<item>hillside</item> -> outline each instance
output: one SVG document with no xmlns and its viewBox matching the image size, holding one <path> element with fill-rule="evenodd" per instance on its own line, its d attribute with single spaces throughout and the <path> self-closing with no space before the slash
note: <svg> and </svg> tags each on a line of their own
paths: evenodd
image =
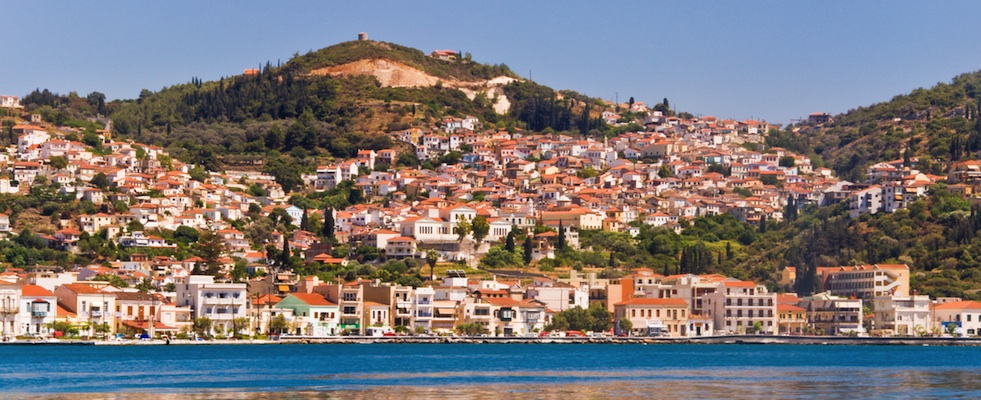
<svg viewBox="0 0 981 400">
<path fill-rule="evenodd" d="M 99 108 L 114 121 L 115 136 L 161 145 L 179 159 L 217 169 L 227 166 L 238 168 L 259 168 L 272 158 L 289 155 L 289 162 L 307 172 L 325 159 L 351 157 L 360 149 L 379 149 L 393 147 L 389 137 L 378 132 L 420 127 L 427 129 L 440 125 L 443 117 L 479 116 L 485 129 L 516 127 L 527 129 L 601 133 L 606 129 L 598 118 L 601 108 L 589 106 L 599 102 L 581 95 L 561 95 L 554 90 L 519 78 L 506 66 L 481 64 L 464 55 L 463 59 L 449 61 L 432 58 L 418 50 L 384 42 L 360 41 L 342 43 L 295 57 L 279 67 L 268 63 L 261 69 L 209 82 L 196 79 L 155 92 L 144 90 L 136 100 L 114 101 Z M 93 117 L 96 111 L 85 101 L 38 91 L 24 97 L 25 106 L 43 113 L 46 120 L 57 121 Z"/>
<path fill-rule="evenodd" d="M 918 158 L 918 169 L 942 176 L 951 162 L 978 157 L 981 150 L 981 123 L 977 117 L 978 105 L 981 100 L 981 71 L 956 76 L 950 83 L 939 83 L 931 89 L 916 89 L 908 94 L 896 96 L 889 101 L 854 109 L 833 118 L 831 123 L 815 126 L 804 123 L 787 127 L 784 131 L 771 135 L 768 144 L 810 154 L 845 178 L 854 181 L 862 181 L 866 167 L 876 162 L 896 160 L 904 157 L 904 150 L 909 149 L 911 158 Z"/>
</svg>

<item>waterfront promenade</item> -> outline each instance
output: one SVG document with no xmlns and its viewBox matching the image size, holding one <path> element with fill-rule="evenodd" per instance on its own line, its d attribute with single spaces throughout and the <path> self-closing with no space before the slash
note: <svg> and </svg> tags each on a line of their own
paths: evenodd
<svg viewBox="0 0 981 400">
<path fill-rule="evenodd" d="M 200 345 L 268 345 L 291 344 L 477 344 L 485 343 L 506 344 L 703 344 L 760 344 L 783 345 L 895 345 L 918 346 L 981 346 L 981 338 L 893 337 L 885 338 L 871 337 L 823 336 L 728 335 L 724 336 L 685 338 L 626 337 L 477 337 L 455 336 L 352 336 L 318 337 L 289 336 L 274 340 L 126 340 L 94 341 L 84 340 L 28 341 L 5 342 L 0 345 L 51 345 L 56 346 L 79 345 L 110 346 Z"/>
</svg>

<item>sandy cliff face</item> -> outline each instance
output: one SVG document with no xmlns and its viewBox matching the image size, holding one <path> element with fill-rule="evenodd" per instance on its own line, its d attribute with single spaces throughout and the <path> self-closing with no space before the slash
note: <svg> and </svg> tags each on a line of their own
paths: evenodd
<svg viewBox="0 0 981 400">
<path fill-rule="evenodd" d="M 472 81 L 444 80 L 428 74 L 418 69 L 402 63 L 385 59 L 366 59 L 335 66 L 322 68 L 311 71 L 311 75 L 332 75 L 373 75 L 385 87 L 431 87 L 442 81 L 443 86 L 461 90 L 472 100 L 480 93 L 485 93 L 488 99 L 495 100 L 494 108 L 497 113 L 504 114 L 509 111 L 511 104 L 504 92 L 503 87 L 516 79 L 502 76 L 487 80 Z"/>
</svg>

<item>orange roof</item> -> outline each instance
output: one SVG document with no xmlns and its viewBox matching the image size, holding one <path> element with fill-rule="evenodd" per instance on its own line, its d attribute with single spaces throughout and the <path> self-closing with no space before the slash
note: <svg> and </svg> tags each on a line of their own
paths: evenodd
<svg viewBox="0 0 981 400">
<path fill-rule="evenodd" d="M 757 286 L 756 283 L 749 281 L 726 281 L 722 284 L 727 287 L 736 287 L 749 288 L 753 288 Z"/>
<path fill-rule="evenodd" d="M 688 305 L 684 299 L 678 298 L 635 298 L 628 301 L 621 302 L 614 304 L 616 305 L 643 306 L 676 306 L 687 307 Z"/>
<path fill-rule="evenodd" d="M 27 284 L 22 286 L 22 296 L 25 297 L 50 296 L 55 296 L 52 292 L 40 286 Z"/>
<path fill-rule="evenodd" d="M 806 312 L 806 309 L 796 306 L 788 304 L 778 304 L 777 307 L 777 311 L 779 312 L 783 311 L 800 312 Z"/>
<path fill-rule="evenodd" d="M 61 286 L 80 294 L 103 294 L 104 292 L 92 286 L 85 284 L 66 284 Z"/>
<path fill-rule="evenodd" d="M 282 301 L 282 298 L 271 294 L 267 294 L 253 300 L 253 305 L 261 305 L 274 304 Z"/>
<path fill-rule="evenodd" d="M 63 307 L 62 305 L 58 304 L 57 307 L 57 313 L 56 315 L 60 317 L 65 317 L 72 318 L 77 317 L 77 314 Z"/>
<path fill-rule="evenodd" d="M 960 301 L 950 302 L 942 304 L 936 305 L 934 308 L 937 310 L 953 310 L 970 309 L 972 310 L 981 309 L 981 301 L 970 301 Z"/>
<path fill-rule="evenodd" d="M 316 293 L 294 293 L 290 295 L 295 297 L 301 301 L 309 305 L 316 306 L 335 306 L 338 305 L 329 301 L 321 295 Z"/>
</svg>

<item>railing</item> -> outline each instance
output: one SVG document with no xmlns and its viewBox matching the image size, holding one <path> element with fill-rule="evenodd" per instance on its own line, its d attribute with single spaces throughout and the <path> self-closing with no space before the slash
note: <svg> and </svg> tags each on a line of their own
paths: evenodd
<svg viewBox="0 0 981 400">
<path fill-rule="evenodd" d="M 33 316 L 31 317 L 45 317 L 47 316 L 47 312 L 45 311 L 32 311 L 31 315 Z"/>
</svg>

